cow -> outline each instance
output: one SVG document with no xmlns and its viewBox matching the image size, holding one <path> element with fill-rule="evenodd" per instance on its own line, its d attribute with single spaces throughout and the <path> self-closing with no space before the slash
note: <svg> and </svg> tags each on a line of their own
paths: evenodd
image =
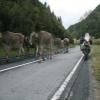
<svg viewBox="0 0 100 100">
<path fill-rule="evenodd" d="M 59 48 L 61 47 L 61 38 L 55 38 L 54 41 L 55 46 Z"/>
<path fill-rule="evenodd" d="M 64 38 L 63 41 L 65 50 L 64 50 L 66 54 L 68 52 L 69 44 L 69 39 L 68 38 Z"/>
<path fill-rule="evenodd" d="M 55 50 L 56 55 L 58 53 L 60 53 L 61 46 L 62 42 L 61 44 L 61 38 L 54 38 L 54 42 Z"/>
<path fill-rule="evenodd" d="M 29 36 L 25 36 L 24 41 L 24 47 L 26 51 L 24 52 L 27 54 L 31 54 L 31 49 L 34 48 L 34 45 L 31 45 L 30 42 L 30 37 Z"/>
<path fill-rule="evenodd" d="M 29 41 L 31 48 L 32 46 L 35 50 L 33 51 L 35 51 L 34 55 L 36 56 L 34 57 L 38 57 L 39 53 L 39 37 L 38 33 L 34 32 L 33 31 L 30 35 Z"/>
<path fill-rule="evenodd" d="M 41 31 L 39 32 L 35 33 L 37 32 L 32 32 L 30 35 L 30 43 L 31 45 L 35 45 L 35 52 L 37 57 L 39 54 L 39 58 L 43 58 L 44 61 L 45 52 L 47 57 L 47 58 L 52 59 L 52 50 L 53 38 L 51 33 L 45 31 Z"/>
<path fill-rule="evenodd" d="M 16 33 L 8 31 L 1 33 L 1 37 L 3 46 L 6 54 L 6 57 L 8 60 L 11 50 L 16 49 L 18 49 L 18 55 L 22 55 L 20 54 L 24 53 L 24 47 L 23 49 L 24 39 L 24 35 L 21 33 Z"/>
</svg>

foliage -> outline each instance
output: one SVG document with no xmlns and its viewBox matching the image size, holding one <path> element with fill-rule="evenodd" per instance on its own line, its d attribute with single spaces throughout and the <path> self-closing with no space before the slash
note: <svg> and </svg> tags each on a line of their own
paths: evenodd
<svg viewBox="0 0 100 100">
<path fill-rule="evenodd" d="M 20 32 L 26 35 L 28 35 L 33 31 L 37 31 L 35 32 L 42 30 L 43 30 L 53 33 L 54 36 L 55 34 L 55 36 L 63 38 L 65 36 L 63 36 L 65 29 L 62 24 L 61 17 L 57 17 L 53 12 L 51 12 L 50 8 L 46 3 L 44 4 L 41 3 L 37 0 L 0 0 L 0 31 L 3 32 L 8 30 L 14 32 Z"/>
</svg>

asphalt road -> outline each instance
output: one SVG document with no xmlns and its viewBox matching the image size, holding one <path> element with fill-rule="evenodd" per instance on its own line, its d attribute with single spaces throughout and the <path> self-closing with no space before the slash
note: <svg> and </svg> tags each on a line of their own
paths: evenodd
<svg viewBox="0 0 100 100">
<path fill-rule="evenodd" d="M 89 59 L 84 61 L 85 60 L 82 61 L 78 75 L 74 83 L 70 92 L 70 94 L 68 100 L 95 100 L 94 97 L 93 87 L 92 80 L 92 76 L 91 69 L 92 71 L 91 66 L 91 59 L 89 56 Z"/>
<path fill-rule="evenodd" d="M 35 63 L 23 66 L 19 68 L 18 68 L 3 72 L 0 73 L 0 100 L 48 100 L 57 89 L 59 87 L 66 77 L 71 71 L 74 67 L 75 65 L 82 55 L 80 51 L 79 47 L 76 47 L 69 51 L 69 53 L 63 54 L 59 54 L 56 56 L 51 60 L 47 60 L 44 62 L 40 64 L 41 63 Z M 16 64 L 12 64 L 9 66 L 8 64 L 9 68 L 10 66 L 14 66 Z M 2 68 L 4 67 L 2 66 L 1 66 Z"/>
</svg>

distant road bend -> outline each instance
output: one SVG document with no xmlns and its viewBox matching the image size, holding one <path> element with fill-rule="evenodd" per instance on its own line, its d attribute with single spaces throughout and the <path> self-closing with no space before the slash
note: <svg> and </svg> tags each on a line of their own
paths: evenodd
<svg viewBox="0 0 100 100">
<path fill-rule="evenodd" d="M 51 98 L 53 99 L 52 97 L 61 85 L 65 79 L 72 71 L 79 60 L 82 56 L 81 52 L 79 48 L 80 47 L 75 47 L 68 52 L 70 53 L 63 54 L 59 54 L 56 56 L 51 60 L 47 60 L 44 62 L 40 64 L 41 63 L 35 63 L 27 62 L 30 64 L 24 64 L 22 67 L 21 65 L 24 63 L 20 63 L 20 65 L 12 64 L 10 66 L 20 66 L 21 67 L 6 71 L 1 72 L 0 75 L 0 100 L 47 100 Z M 9 64 L 8 66 L 7 64 L 6 69 L 9 68 Z M 0 67 L 4 67 L 2 66 L 0 66 Z"/>
</svg>

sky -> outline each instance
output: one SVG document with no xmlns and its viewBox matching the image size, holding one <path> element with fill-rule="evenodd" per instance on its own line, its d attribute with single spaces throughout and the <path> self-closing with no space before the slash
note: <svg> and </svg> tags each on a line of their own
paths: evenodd
<svg viewBox="0 0 100 100">
<path fill-rule="evenodd" d="M 66 28 L 67 28 L 71 25 L 75 24 L 75 23 L 79 22 L 80 16 L 81 18 L 84 14 L 84 13 L 94 9 L 100 4 L 100 0 L 38 0 L 41 1 L 43 3 L 47 2 L 47 3 L 50 7 L 52 11 L 55 11 L 53 12 L 57 15 L 55 16 L 61 16 L 63 24 L 65 27 Z"/>
</svg>

